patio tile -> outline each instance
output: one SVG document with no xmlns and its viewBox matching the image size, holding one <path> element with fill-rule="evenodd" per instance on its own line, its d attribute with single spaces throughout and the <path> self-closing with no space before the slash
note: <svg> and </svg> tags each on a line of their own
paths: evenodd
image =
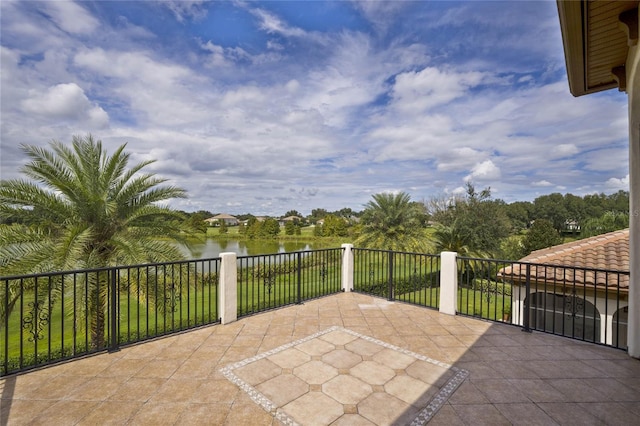
<svg viewBox="0 0 640 426">
<path fill-rule="evenodd" d="M 639 419 L 637 414 L 631 410 L 620 404 L 611 402 L 598 402 L 594 403 L 583 403 L 578 405 L 603 422 L 608 425 L 630 425 L 637 424 Z"/>
<path fill-rule="evenodd" d="M 485 404 L 490 402 L 479 389 L 475 385 L 471 380 L 467 379 L 460 386 L 451 396 L 448 403 L 452 405 L 461 404 Z"/>
<path fill-rule="evenodd" d="M 299 423 L 311 426 L 323 426 L 331 423 L 343 415 L 343 405 L 321 392 L 310 392 L 284 406 L 283 410 L 287 412 L 291 417 Z"/>
<path fill-rule="evenodd" d="M 536 405 L 532 403 L 511 403 L 507 404 L 496 404 L 494 405 L 500 412 L 507 419 L 514 425 L 559 425 L 541 409 Z"/>
<path fill-rule="evenodd" d="M 293 373 L 300 378 L 310 384 L 315 384 L 320 385 L 338 375 L 338 369 L 320 361 L 311 361 L 309 362 L 297 367 L 293 371 Z"/>
<path fill-rule="evenodd" d="M 581 379 L 548 379 L 546 382 L 564 395 L 567 402 L 594 402 L 609 401 L 608 397 L 597 389 L 592 387 L 585 381 Z"/>
<path fill-rule="evenodd" d="M 201 385 L 200 381 L 192 379 L 171 379 L 166 381 L 150 399 L 149 401 L 153 403 L 170 402 L 185 402 L 190 401 Z"/>
<path fill-rule="evenodd" d="M 362 361 L 362 357 L 351 352 L 343 349 L 336 349 L 322 356 L 322 361 L 338 369 L 348 369 L 354 366 Z"/>
<path fill-rule="evenodd" d="M 322 385 L 322 392 L 331 397 L 341 404 L 356 404 L 373 392 L 372 387 L 367 383 L 349 375 L 338 375 Z"/>
<path fill-rule="evenodd" d="M 7 425 L 12 424 L 30 424 L 34 419 L 51 406 L 58 402 L 54 400 L 43 400 L 31 399 L 25 400 L 17 399 L 9 403 L 5 401 L 0 405 L 0 423 Z"/>
<path fill-rule="evenodd" d="M 437 311 L 355 293 L 343 293 L 247 317 L 228 325 L 214 325 L 125 347 L 118 352 L 97 354 L 83 359 L 0 379 L 0 424 L 164 424 L 277 425 L 283 412 L 266 410 L 219 370 L 223 367 L 249 359 L 255 360 L 234 370 L 248 379 L 245 384 L 260 394 L 292 400 L 284 405 L 296 408 L 304 423 L 344 425 L 410 423 L 425 404 L 436 400 L 439 387 L 454 373 L 440 369 L 439 364 L 401 366 L 412 353 L 468 370 L 469 375 L 429 421 L 432 425 L 485 424 L 635 424 L 640 416 L 640 363 L 622 351 L 538 332 L 523 333 L 520 328 L 466 317 L 441 315 Z M 348 382 L 365 383 L 376 363 L 391 376 L 367 384 L 374 391 L 356 404 L 338 402 L 321 391 L 327 382 L 352 403 Z M 282 367 L 266 358 L 289 349 L 296 367 Z M 357 324 L 347 330 L 338 327 L 328 340 L 308 337 L 334 326 L 344 327 L 344 318 Z M 323 357 L 338 351 L 337 368 L 323 361 Z M 314 407 L 318 394 L 327 397 L 330 405 Z M 356 364 L 342 363 L 345 357 L 357 359 Z M 437 387 L 426 386 L 435 380 Z"/>
<path fill-rule="evenodd" d="M 297 345 L 296 344 L 295 348 L 311 356 L 320 356 L 325 354 L 335 349 L 335 345 L 320 339 L 314 339 Z"/>
<path fill-rule="evenodd" d="M 332 426 L 378 426 L 358 414 L 345 414 L 337 420 L 330 425 Z"/>
<path fill-rule="evenodd" d="M 177 425 L 223 425 L 231 409 L 231 405 L 218 404 L 214 403 L 193 403 L 186 406 L 186 409 L 181 413 L 176 422 Z"/>
<path fill-rule="evenodd" d="M 419 408 L 425 407 L 436 393 L 437 389 L 421 381 L 405 375 L 400 375 L 395 377 L 384 385 L 384 390 L 388 393 L 405 402 Z"/>
<path fill-rule="evenodd" d="M 150 363 L 148 363 L 140 370 L 135 375 L 135 377 L 158 378 L 168 378 L 179 368 L 184 361 L 184 359 L 171 359 L 167 360 L 162 358 L 159 358 Z"/>
<path fill-rule="evenodd" d="M 382 362 L 364 361 L 357 364 L 357 365 L 350 369 L 350 374 L 371 385 L 383 385 L 393 378 L 396 374 L 392 366 Z M 396 353 L 399 356 L 403 356 L 403 354 Z M 411 360 L 415 362 L 415 359 Z"/>
<path fill-rule="evenodd" d="M 125 382 L 126 378 L 100 377 L 94 377 L 83 383 L 80 384 L 67 394 L 66 399 L 80 401 L 103 401 L 107 399 L 117 391 L 121 385 Z"/>
<path fill-rule="evenodd" d="M 507 403 L 530 402 L 529 400 L 519 389 L 509 386 L 509 382 L 501 379 L 474 379 L 470 379 L 476 388 L 492 403 Z"/>
<path fill-rule="evenodd" d="M 281 367 L 268 359 L 262 359 L 235 370 L 235 373 L 245 381 L 254 386 L 270 379 L 282 373 L 282 367 Z"/>
<path fill-rule="evenodd" d="M 509 379 L 508 382 L 510 387 L 517 389 L 525 395 L 530 400 L 535 403 L 542 402 L 554 402 L 565 401 L 566 399 L 564 394 L 549 384 L 547 380 L 537 379 Z"/>
<path fill-rule="evenodd" d="M 165 379 L 157 378 L 130 378 L 119 387 L 118 390 L 106 399 L 113 401 L 122 401 L 129 402 L 136 401 L 145 402 L 151 398 L 162 386 L 166 381 Z"/>
<path fill-rule="evenodd" d="M 83 418 L 90 414 L 100 403 L 96 401 L 75 401 L 61 400 L 40 412 L 40 414 L 31 421 L 30 424 L 35 425 L 55 425 L 74 424 L 78 422 Z"/>
<path fill-rule="evenodd" d="M 114 378 L 121 377 L 128 378 L 133 376 L 146 366 L 144 362 L 137 358 L 132 358 L 124 357 L 117 360 L 110 364 L 109 368 L 108 368 L 97 373 L 97 377 L 110 377 Z"/>
<path fill-rule="evenodd" d="M 300 350 L 293 348 L 292 348 L 282 351 L 274 355 L 268 357 L 269 360 L 282 368 L 287 368 L 292 369 L 305 363 L 309 362 L 311 359 L 310 355 Z"/>
<path fill-rule="evenodd" d="M 292 374 L 282 374 L 271 379 L 256 386 L 257 389 L 278 406 L 282 406 L 298 398 L 308 392 L 309 392 L 309 384 Z"/>
<path fill-rule="evenodd" d="M 76 425 L 80 426 L 111 425 L 121 425 L 127 423 L 131 417 L 140 410 L 143 405 L 144 404 L 140 402 L 107 401 L 101 403 L 86 416 L 81 419 Z"/>
<path fill-rule="evenodd" d="M 194 403 L 209 404 L 213 403 L 220 404 L 232 404 L 240 392 L 238 387 L 229 382 L 226 378 L 215 380 L 205 380 L 199 381 L 200 385 L 191 397 L 190 402 Z"/>
<path fill-rule="evenodd" d="M 175 402 L 153 402 L 149 401 L 140 408 L 127 423 L 131 425 L 171 425 L 175 424 L 177 420 L 186 408 L 186 405 Z"/>
<path fill-rule="evenodd" d="M 464 426 L 465 424 L 450 405 L 445 404 L 434 416 L 429 422 L 429 426 Z"/>
<path fill-rule="evenodd" d="M 453 410 L 455 410 L 456 415 L 461 419 L 464 424 L 471 425 L 490 425 L 494 426 L 501 425 L 511 425 L 512 423 L 496 408 L 490 404 L 465 404 L 463 405 L 452 405 Z"/>
<path fill-rule="evenodd" d="M 389 394 L 380 392 L 377 392 L 372 394 L 367 398 L 358 404 L 358 412 L 365 418 L 378 425 L 407 424 L 411 422 L 416 416 L 419 410 L 413 406 Z"/>
<path fill-rule="evenodd" d="M 604 423 L 583 408 L 583 407 L 576 403 L 559 403 L 541 403 L 537 404 L 540 408 L 556 422 L 562 425 L 574 425 L 578 426 L 587 425 L 601 425 Z"/>
</svg>

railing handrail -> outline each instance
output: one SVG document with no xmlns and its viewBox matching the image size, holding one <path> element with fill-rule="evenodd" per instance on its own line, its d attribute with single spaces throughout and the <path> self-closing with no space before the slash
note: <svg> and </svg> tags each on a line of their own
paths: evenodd
<svg viewBox="0 0 640 426">
<path fill-rule="evenodd" d="M 14 280 L 23 279 L 56 276 L 88 273 L 108 271 L 114 270 L 131 269 L 150 267 L 178 264 L 192 263 L 197 262 L 204 262 L 219 261 L 221 257 L 213 257 L 211 258 L 188 259 L 182 260 L 177 260 L 162 262 L 144 263 L 140 264 L 107 266 L 95 268 L 90 268 L 71 270 L 44 272 L 18 275 L 0 276 L 0 281 Z"/>
</svg>

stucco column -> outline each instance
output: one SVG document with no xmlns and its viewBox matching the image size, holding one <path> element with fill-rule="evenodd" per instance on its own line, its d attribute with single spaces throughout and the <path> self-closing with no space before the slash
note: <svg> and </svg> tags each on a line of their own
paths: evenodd
<svg viewBox="0 0 640 426">
<path fill-rule="evenodd" d="M 221 260 L 221 264 L 218 287 L 218 310 L 222 324 L 226 324 L 237 320 L 237 257 L 236 253 L 230 252 L 220 254 Z"/>
<path fill-rule="evenodd" d="M 629 106 L 629 127 L 630 131 L 629 150 L 630 211 L 630 275 L 629 298 L 628 327 L 628 334 L 627 338 L 629 355 L 636 358 L 640 358 L 640 51 L 640 42 L 634 46 L 630 46 L 626 63 L 627 81 L 627 90 Z"/>
<path fill-rule="evenodd" d="M 439 312 L 452 315 L 455 315 L 457 310 L 458 277 L 457 268 L 457 252 L 441 252 L 441 259 L 440 284 L 440 293 Z"/>
<path fill-rule="evenodd" d="M 342 277 L 342 292 L 349 292 L 353 290 L 353 277 L 354 269 L 353 244 L 343 244 L 340 246 L 344 249 L 343 253 L 342 264 L 342 269 L 341 273 Z"/>
</svg>

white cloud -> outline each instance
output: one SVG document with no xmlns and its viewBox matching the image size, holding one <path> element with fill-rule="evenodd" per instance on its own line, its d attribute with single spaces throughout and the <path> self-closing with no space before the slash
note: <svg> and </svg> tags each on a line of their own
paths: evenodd
<svg viewBox="0 0 640 426">
<path fill-rule="evenodd" d="M 562 144 L 558 145 L 552 149 L 551 153 L 555 156 L 562 157 L 571 156 L 576 154 L 580 151 L 579 150 L 575 144 L 571 143 L 572 144 Z"/>
<path fill-rule="evenodd" d="M 471 173 L 464 178 L 465 181 L 472 181 L 485 182 L 499 179 L 501 176 L 501 172 L 499 168 L 494 164 L 492 160 L 485 160 L 484 162 L 478 163 L 472 168 Z"/>
<path fill-rule="evenodd" d="M 67 83 L 49 87 L 44 93 L 40 92 L 32 91 L 29 98 L 22 101 L 22 107 L 25 112 L 39 115 L 51 119 L 62 119 L 72 121 L 87 122 L 91 127 L 98 128 L 103 128 L 108 125 L 109 119 L 108 114 L 99 106 L 91 102 L 84 93 L 83 89 L 74 83 Z"/>
<path fill-rule="evenodd" d="M 541 181 L 532 182 L 531 184 L 532 186 L 543 187 L 550 187 L 554 184 L 546 180 L 539 180 Z"/>
<path fill-rule="evenodd" d="M 200 19 L 207 15 L 207 11 L 203 6 L 206 2 L 203 0 L 162 0 L 162 4 L 169 8 L 174 14 L 177 20 L 182 23 L 191 18 Z"/>
<path fill-rule="evenodd" d="M 484 75 L 477 72 L 460 73 L 442 70 L 432 67 L 427 67 L 418 72 L 406 72 L 396 76 L 392 94 L 394 106 L 404 113 L 415 114 L 420 114 L 436 106 L 446 104 L 462 96 L 470 88 L 480 84 Z"/>
<path fill-rule="evenodd" d="M 43 3 L 43 13 L 47 14 L 63 31 L 74 34 L 89 34 L 98 29 L 101 23 L 83 7 L 76 3 L 69 1 L 51 1 Z"/>
<path fill-rule="evenodd" d="M 628 191 L 629 189 L 629 175 L 628 173 L 625 177 L 621 178 L 611 178 L 606 181 L 605 186 L 608 188 L 613 189 L 624 190 Z"/>
</svg>

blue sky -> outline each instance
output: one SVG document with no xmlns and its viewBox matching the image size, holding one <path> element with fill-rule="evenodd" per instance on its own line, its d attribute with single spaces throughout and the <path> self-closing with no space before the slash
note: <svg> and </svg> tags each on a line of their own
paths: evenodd
<svg viewBox="0 0 640 426">
<path fill-rule="evenodd" d="M 569 94 L 556 6 L 554 1 L 514 2 L 420 2 L 279 1 L 275 2 L 125 1 L 40 2 L 3 0 L 1 4 L 1 178 L 15 178 L 26 161 L 19 144 L 46 145 L 53 139 L 68 143 L 73 135 L 93 134 L 111 150 L 125 142 L 135 161 L 158 160 L 147 169 L 188 190 L 189 199 L 171 201 L 172 206 L 181 210 L 280 215 L 293 208 L 306 215 L 314 208 L 360 210 L 375 192 L 406 191 L 417 201 L 459 193 L 469 180 L 479 188 L 491 187 L 493 196 L 511 202 L 554 192 L 583 194 L 628 189 L 628 155 L 627 96 L 614 90 L 576 99 Z"/>
</svg>

